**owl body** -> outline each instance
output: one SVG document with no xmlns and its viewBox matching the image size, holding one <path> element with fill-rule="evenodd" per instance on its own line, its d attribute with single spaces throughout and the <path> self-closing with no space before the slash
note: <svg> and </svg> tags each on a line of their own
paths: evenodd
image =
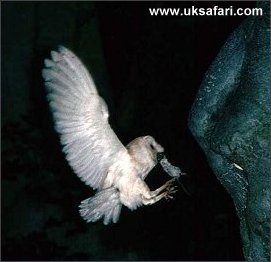
<svg viewBox="0 0 271 262">
<path fill-rule="evenodd" d="M 143 181 L 149 173 L 157 163 L 156 157 L 157 153 L 155 149 L 151 150 L 149 148 L 149 144 L 147 140 L 151 140 L 158 145 L 160 151 L 165 150 L 150 136 L 143 136 L 135 139 L 129 143 L 126 147 L 130 155 L 120 157 L 125 159 L 125 163 L 121 166 L 117 165 L 113 165 L 108 174 L 105 180 L 103 188 L 107 188 L 112 186 L 116 188 L 120 193 L 120 202 L 124 205 L 133 210 L 143 205 L 142 196 L 147 194 L 150 190 L 146 183 Z M 114 175 L 117 173 L 121 174 L 118 176 Z"/>
</svg>

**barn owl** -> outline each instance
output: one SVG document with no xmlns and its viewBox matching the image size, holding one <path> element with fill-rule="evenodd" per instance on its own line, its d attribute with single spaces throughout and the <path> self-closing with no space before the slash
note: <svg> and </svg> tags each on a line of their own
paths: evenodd
<svg viewBox="0 0 271 262">
<path fill-rule="evenodd" d="M 73 170 L 85 184 L 97 190 L 95 195 L 81 202 L 80 207 L 80 215 L 88 222 L 94 222 L 102 218 L 104 224 L 115 223 L 119 220 L 122 205 L 134 210 L 143 205 L 151 205 L 163 198 L 167 199 L 172 198 L 172 194 L 176 192 L 176 188 L 173 184 L 173 180 L 181 175 L 180 169 L 170 164 L 163 153 L 165 149 L 151 136 L 144 136 L 136 138 L 125 147 L 120 141 L 110 126 L 108 120 L 109 114 L 107 106 L 103 98 L 99 95 L 94 82 L 89 72 L 77 56 L 71 51 L 61 45 L 57 50 L 51 52 L 51 59 L 45 59 L 42 73 L 47 91 L 47 97 L 53 115 L 56 131 L 60 134 L 60 139 L 66 158 Z M 156 190 L 151 191 L 144 180 L 148 174 L 159 161 L 164 169 L 172 178 Z"/>
</svg>

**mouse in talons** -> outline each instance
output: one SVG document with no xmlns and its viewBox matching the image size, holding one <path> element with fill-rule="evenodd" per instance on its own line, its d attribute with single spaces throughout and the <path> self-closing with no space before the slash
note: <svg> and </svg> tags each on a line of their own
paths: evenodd
<svg viewBox="0 0 271 262">
<path fill-rule="evenodd" d="M 184 176 L 188 174 L 182 171 L 179 167 L 173 166 L 167 159 L 163 151 L 162 153 L 158 153 L 157 158 L 158 162 L 159 162 L 163 169 L 169 176 L 173 177 L 173 180 L 177 181 L 182 188 L 185 193 L 189 196 L 191 196 L 191 195 L 185 187 L 181 181 L 181 176 Z"/>
</svg>

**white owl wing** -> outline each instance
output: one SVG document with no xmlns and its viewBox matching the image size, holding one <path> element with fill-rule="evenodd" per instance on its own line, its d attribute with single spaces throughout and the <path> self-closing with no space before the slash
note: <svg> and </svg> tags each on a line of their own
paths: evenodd
<svg viewBox="0 0 271 262">
<path fill-rule="evenodd" d="M 55 127 L 60 136 L 63 150 L 66 154 L 66 158 L 76 174 L 88 185 L 96 189 L 101 187 L 108 173 L 110 167 L 123 164 L 122 161 L 129 159 L 128 152 L 109 125 L 108 120 L 108 111 L 107 106 L 103 99 L 99 96 L 92 78 L 88 71 L 78 57 L 65 47 L 60 46 L 58 51 L 51 51 L 51 60 L 45 58 L 45 67 L 42 72 L 48 94 L 48 98 L 55 122 Z"/>
</svg>

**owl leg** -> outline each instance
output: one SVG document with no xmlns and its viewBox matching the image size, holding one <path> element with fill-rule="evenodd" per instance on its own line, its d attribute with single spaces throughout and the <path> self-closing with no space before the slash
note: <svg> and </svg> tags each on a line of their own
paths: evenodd
<svg viewBox="0 0 271 262">
<path fill-rule="evenodd" d="M 176 192 L 177 192 L 176 187 L 172 186 L 172 184 L 175 179 L 172 179 L 168 181 L 163 185 L 154 191 L 150 191 L 149 194 L 145 194 L 142 198 L 142 201 L 144 205 L 149 205 L 153 204 L 157 202 L 163 198 L 167 199 L 171 199 L 174 198 L 170 195 L 172 194 Z M 161 193 L 165 188 L 166 190 L 166 191 L 162 193 Z"/>
<path fill-rule="evenodd" d="M 157 202 L 163 198 L 166 197 L 167 192 L 163 192 L 163 193 L 157 196 L 149 198 L 143 197 L 142 199 L 142 203 L 145 205 L 151 205 Z"/>
<path fill-rule="evenodd" d="M 172 179 L 171 179 L 168 181 L 163 185 L 154 191 L 151 191 L 151 195 L 154 196 L 156 196 L 165 189 L 169 188 L 168 189 L 172 187 L 172 185 L 175 180 L 175 178 L 174 178 Z"/>
</svg>

